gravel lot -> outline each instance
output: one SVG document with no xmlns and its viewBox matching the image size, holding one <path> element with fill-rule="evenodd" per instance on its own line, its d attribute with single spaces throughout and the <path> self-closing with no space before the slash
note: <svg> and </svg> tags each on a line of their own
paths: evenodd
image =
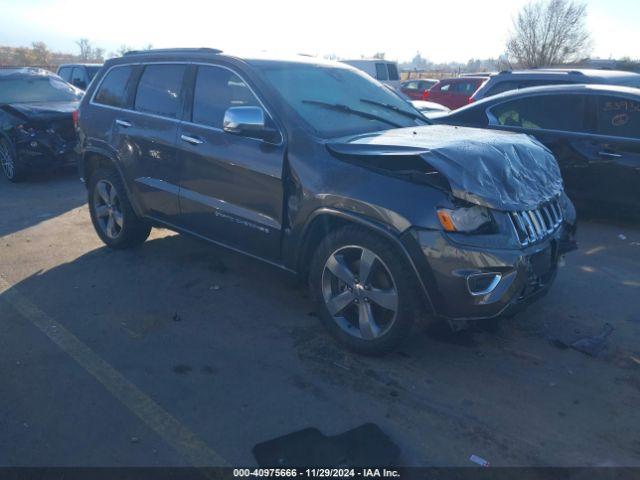
<svg viewBox="0 0 640 480">
<path fill-rule="evenodd" d="M 252 449 L 257 443 L 312 426 L 331 436 L 369 422 L 379 425 L 401 449 L 403 465 L 471 465 L 468 457 L 474 453 L 496 465 L 611 465 L 640 466 L 640 227 L 581 222 L 579 229 L 580 250 L 569 255 L 549 296 L 525 312 L 502 323 L 496 331 L 475 331 L 454 335 L 420 325 L 401 352 L 376 360 L 346 353 L 323 331 L 304 290 L 285 274 L 261 263 L 187 237 L 160 229 L 137 251 L 115 252 L 104 248 L 93 231 L 85 203 L 85 190 L 72 171 L 16 185 L 0 182 L 0 466 L 137 466 L 209 464 L 255 465 Z M 614 328 L 601 355 L 593 357 L 562 345 L 601 332 L 607 322 Z"/>
</svg>

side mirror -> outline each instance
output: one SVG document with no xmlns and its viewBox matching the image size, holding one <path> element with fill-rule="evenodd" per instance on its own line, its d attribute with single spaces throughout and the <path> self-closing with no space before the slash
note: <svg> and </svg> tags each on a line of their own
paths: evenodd
<svg viewBox="0 0 640 480">
<path fill-rule="evenodd" d="M 254 106 L 243 106 L 241 107 L 231 107 L 226 110 L 223 120 L 223 130 L 226 132 L 243 136 L 271 140 L 274 136 L 276 130 L 266 127 L 266 121 L 265 114 L 262 108 Z"/>
</svg>

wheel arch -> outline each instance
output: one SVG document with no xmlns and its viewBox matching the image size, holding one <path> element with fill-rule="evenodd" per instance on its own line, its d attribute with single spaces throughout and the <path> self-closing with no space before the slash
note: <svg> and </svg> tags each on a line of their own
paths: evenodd
<svg viewBox="0 0 640 480">
<path fill-rule="evenodd" d="M 407 261 L 422 293 L 422 300 L 432 315 L 436 312 L 428 290 L 412 257 L 400 238 L 401 233 L 379 222 L 353 213 L 331 208 L 319 208 L 310 215 L 301 234 L 299 247 L 295 259 L 295 269 L 301 277 L 306 278 L 309 272 L 309 267 L 312 257 L 323 238 L 328 234 L 336 229 L 349 225 L 354 225 L 373 232 L 389 241 Z"/>
<path fill-rule="evenodd" d="M 102 167 L 115 169 L 120 177 L 126 191 L 129 200 L 136 214 L 142 217 L 140 206 L 135 195 L 132 194 L 123 171 L 118 161 L 111 155 L 103 150 L 95 149 L 89 149 L 84 152 L 78 166 L 80 176 L 87 188 L 89 187 L 89 180 L 93 172 Z"/>
</svg>

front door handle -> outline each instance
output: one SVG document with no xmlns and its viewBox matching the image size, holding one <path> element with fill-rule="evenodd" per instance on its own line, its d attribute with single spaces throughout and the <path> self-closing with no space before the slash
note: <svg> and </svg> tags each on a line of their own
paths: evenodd
<svg viewBox="0 0 640 480">
<path fill-rule="evenodd" d="M 204 143 L 204 140 L 203 140 L 199 138 L 187 135 L 182 134 L 181 137 L 182 140 L 193 145 L 200 145 Z"/>
<path fill-rule="evenodd" d="M 618 158 L 622 158 L 622 154 L 615 153 L 603 151 L 598 152 L 598 154 L 599 156 L 612 159 Z"/>
<path fill-rule="evenodd" d="M 125 128 L 128 128 L 132 126 L 133 125 L 129 122 L 124 120 L 118 119 L 116 119 L 116 124 Z"/>
</svg>

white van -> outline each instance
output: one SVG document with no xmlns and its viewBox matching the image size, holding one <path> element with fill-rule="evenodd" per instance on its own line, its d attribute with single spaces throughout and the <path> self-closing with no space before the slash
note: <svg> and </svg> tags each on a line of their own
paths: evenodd
<svg viewBox="0 0 640 480">
<path fill-rule="evenodd" d="M 342 60 L 342 62 L 348 64 L 365 72 L 378 80 L 395 88 L 399 88 L 400 82 L 399 72 L 397 63 L 392 61 L 375 59 L 360 59 L 358 60 Z"/>
</svg>

